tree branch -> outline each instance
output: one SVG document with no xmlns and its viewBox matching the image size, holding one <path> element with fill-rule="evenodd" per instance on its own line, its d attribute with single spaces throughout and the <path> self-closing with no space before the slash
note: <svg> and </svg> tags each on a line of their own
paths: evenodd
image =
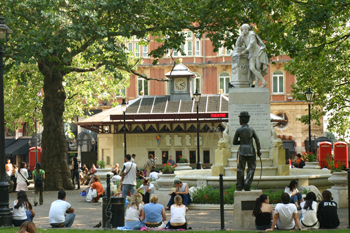
<svg viewBox="0 0 350 233">
<path fill-rule="evenodd" d="M 95 67 L 89 68 L 84 68 L 70 67 L 66 67 L 66 74 L 67 74 L 71 72 L 79 72 L 77 73 L 91 72 L 95 71 L 102 67 L 104 64 L 104 62 L 99 62 Z"/>
</svg>

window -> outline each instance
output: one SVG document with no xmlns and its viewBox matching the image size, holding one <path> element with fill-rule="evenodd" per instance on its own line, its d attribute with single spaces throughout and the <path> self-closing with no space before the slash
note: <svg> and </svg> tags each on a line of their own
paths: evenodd
<svg viewBox="0 0 350 233">
<path fill-rule="evenodd" d="M 182 157 L 182 151 L 176 151 L 176 163 L 180 162 L 179 161 L 179 158 Z"/>
<path fill-rule="evenodd" d="M 195 54 L 196 56 L 200 56 L 200 42 L 201 41 L 197 40 L 195 42 Z"/>
<path fill-rule="evenodd" d="M 196 78 L 193 78 L 192 81 L 192 87 L 193 93 L 195 93 L 197 88 L 199 93 L 200 91 L 201 93 L 201 78 L 199 73 L 197 72 L 195 72 L 196 76 Z"/>
<path fill-rule="evenodd" d="M 185 56 L 200 56 L 200 38 L 195 37 L 191 31 L 186 31 L 188 32 L 181 32 L 182 35 L 185 35 L 185 43 L 180 45 L 181 50 L 182 50 L 185 55 L 182 55 L 180 51 L 173 51 L 173 55 L 174 57 Z"/>
<path fill-rule="evenodd" d="M 206 164 L 210 163 L 210 151 L 209 150 L 205 150 L 204 152 L 203 150 L 203 160 L 205 164 Z"/>
<path fill-rule="evenodd" d="M 137 43 L 135 43 L 135 49 L 134 53 L 135 57 L 140 57 L 140 45 Z"/>
<path fill-rule="evenodd" d="M 273 93 L 284 93 L 284 76 L 282 71 L 275 71 L 273 74 Z"/>
<path fill-rule="evenodd" d="M 128 43 L 128 50 L 129 52 L 133 52 L 133 43 L 129 42 L 131 43 Z"/>
<path fill-rule="evenodd" d="M 143 56 L 144 58 L 148 57 L 148 46 L 143 46 Z"/>
<path fill-rule="evenodd" d="M 168 160 L 168 156 L 169 152 L 167 151 L 162 151 L 162 164 L 166 164 Z"/>
<path fill-rule="evenodd" d="M 138 95 L 145 95 L 149 95 L 148 80 L 143 79 L 145 78 L 138 77 Z M 141 94 L 141 90 L 144 93 L 142 94 Z M 142 75 L 146 76 L 145 74 Z"/>
<path fill-rule="evenodd" d="M 224 94 L 228 94 L 228 84 L 230 81 L 230 74 L 227 72 L 223 72 L 221 73 L 220 73 L 219 77 L 220 89 L 222 89 Z"/>
<path fill-rule="evenodd" d="M 190 156 L 190 163 L 192 164 L 196 164 L 196 151 L 191 151 L 189 152 Z"/>
</svg>

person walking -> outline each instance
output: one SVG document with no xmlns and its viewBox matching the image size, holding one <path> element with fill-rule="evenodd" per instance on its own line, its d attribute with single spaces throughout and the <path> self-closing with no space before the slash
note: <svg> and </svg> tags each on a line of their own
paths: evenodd
<svg viewBox="0 0 350 233">
<path fill-rule="evenodd" d="M 27 180 L 28 182 L 28 172 L 26 168 L 26 163 L 23 161 L 22 160 L 20 168 L 17 171 L 15 175 L 15 176 L 17 179 L 17 184 L 16 191 L 22 191 L 20 190 L 27 191 L 28 191 Z"/>
<path fill-rule="evenodd" d="M 43 205 L 43 197 L 44 185 L 45 175 L 45 171 L 41 169 L 41 163 L 37 162 L 36 165 L 34 172 L 33 170 L 34 187 L 35 191 L 34 202 L 34 206 L 37 206 L 38 204 L 37 199 L 38 201 L 38 193 L 39 195 L 39 204 L 42 205 Z"/>
<path fill-rule="evenodd" d="M 75 178 L 78 186 L 77 190 L 78 189 L 80 189 L 79 171 L 79 165 L 76 157 L 74 157 L 72 161 L 72 182 L 75 190 Z"/>
</svg>

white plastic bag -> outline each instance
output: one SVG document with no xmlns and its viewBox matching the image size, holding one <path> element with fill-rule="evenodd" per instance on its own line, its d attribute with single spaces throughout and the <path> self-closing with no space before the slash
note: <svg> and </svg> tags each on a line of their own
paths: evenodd
<svg viewBox="0 0 350 233">
<path fill-rule="evenodd" d="M 86 196 L 86 201 L 89 202 L 94 198 L 98 197 L 97 196 L 97 191 L 96 189 L 92 189 L 90 188 Z"/>
</svg>

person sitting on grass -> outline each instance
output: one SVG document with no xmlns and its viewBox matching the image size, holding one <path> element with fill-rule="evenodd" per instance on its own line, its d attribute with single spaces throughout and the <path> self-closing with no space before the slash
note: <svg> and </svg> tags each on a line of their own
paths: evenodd
<svg viewBox="0 0 350 233">
<path fill-rule="evenodd" d="M 13 208 L 12 220 L 12 224 L 17 227 L 21 226 L 21 224 L 27 221 L 32 221 L 35 216 L 35 212 L 34 212 L 31 204 L 29 201 L 25 191 L 22 190 L 17 193 L 17 200 L 14 201 Z"/>
<path fill-rule="evenodd" d="M 180 195 L 182 197 L 183 203 L 187 208 L 191 201 L 189 193 L 189 188 L 187 183 L 184 183 L 180 180 L 179 179 L 175 179 L 174 182 L 175 188 L 176 186 L 176 191 L 168 194 L 172 196 L 171 197 L 167 205 L 167 206 L 166 210 L 170 210 L 170 206 L 174 203 L 174 199 L 176 195 Z"/>
<path fill-rule="evenodd" d="M 150 203 L 144 205 L 144 210 L 143 215 L 141 220 L 145 222 L 145 226 L 147 230 L 159 230 L 164 229 L 166 225 L 165 225 L 163 221 L 166 221 L 166 216 L 165 212 L 164 207 L 163 205 L 157 203 L 159 198 L 155 195 L 153 195 L 150 199 Z"/>
<path fill-rule="evenodd" d="M 273 209 L 271 205 L 269 203 L 269 197 L 265 194 L 261 194 L 256 200 L 253 212 L 253 216 L 257 217 L 256 218 L 255 221 L 255 225 L 257 230 L 265 230 L 272 227 L 271 226 L 273 217 Z"/>
<path fill-rule="evenodd" d="M 169 222 L 169 229 L 187 229 L 186 212 L 188 209 L 189 208 L 182 204 L 182 198 L 180 195 L 176 195 L 174 199 L 175 204 L 172 205 L 170 210 L 171 214 L 171 218 Z"/>
<path fill-rule="evenodd" d="M 134 193 L 131 197 L 129 203 L 126 208 L 125 215 L 125 226 L 123 227 L 117 227 L 117 230 L 139 230 L 142 226 L 142 222 L 139 220 L 142 218 L 144 209 L 143 211 L 142 197 L 140 193 Z"/>
<path fill-rule="evenodd" d="M 292 180 L 289 185 L 290 186 L 286 186 L 284 192 L 289 194 L 290 198 L 290 203 L 295 203 L 296 206 L 299 211 L 301 209 L 299 205 L 299 204 L 302 200 L 302 196 L 298 189 L 297 188 L 297 182 L 296 180 Z"/>
<path fill-rule="evenodd" d="M 278 229 L 283 230 L 292 230 L 297 226 L 299 230 L 302 230 L 297 213 L 298 213 L 297 208 L 294 204 L 290 203 L 290 197 L 288 193 L 283 193 L 281 196 L 282 203 L 278 203 L 275 208 L 274 216 L 271 228 L 264 230 L 267 231 L 273 231 L 276 225 Z"/>
<path fill-rule="evenodd" d="M 155 193 L 155 188 L 153 184 L 151 184 L 149 179 L 145 178 L 143 181 L 142 185 L 135 191 L 137 192 L 142 189 L 144 190 L 144 194 L 142 194 L 143 198 L 143 202 L 145 203 L 149 203 L 150 195 Z"/>
<path fill-rule="evenodd" d="M 301 209 L 301 216 L 300 221 L 303 228 L 312 229 L 318 229 L 320 225 L 319 224 L 317 217 L 317 207 L 316 196 L 314 192 L 310 192 L 306 194 L 305 201 L 300 203 Z"/>
<path fill-rule="evenodd" d="M 27 221 L 23 223 L 22 223 L 18 232 L 16 233 L 35 233 L 37 232 L 36 225 L 31 221 Z"/>
<path fill-rule="evenodd" d="M 71 227 L 74 221 L 76 214 L 75 216 L 74 210 L 71 205 L 71 204 L 65 201 L 66 197 L 66 193 L 63 189 L 58 192 L 58 200 L 52 202 L 49 213 L 49 221 L 50 225 L 54 228 L 69 227 Z"/>
<path fill-rule="evenodd" d="M 340 223 L 337 212 L 337 203 L 333 201 L 332 194 L 330 191 L 326 190 L 322 192 L 322 201 L 319 203 L 317 212 L 317 216 L 320 223 L 320 228 L 324 228 L 331 229 L 337 228 L 340 224 Z"/>
</svg>

